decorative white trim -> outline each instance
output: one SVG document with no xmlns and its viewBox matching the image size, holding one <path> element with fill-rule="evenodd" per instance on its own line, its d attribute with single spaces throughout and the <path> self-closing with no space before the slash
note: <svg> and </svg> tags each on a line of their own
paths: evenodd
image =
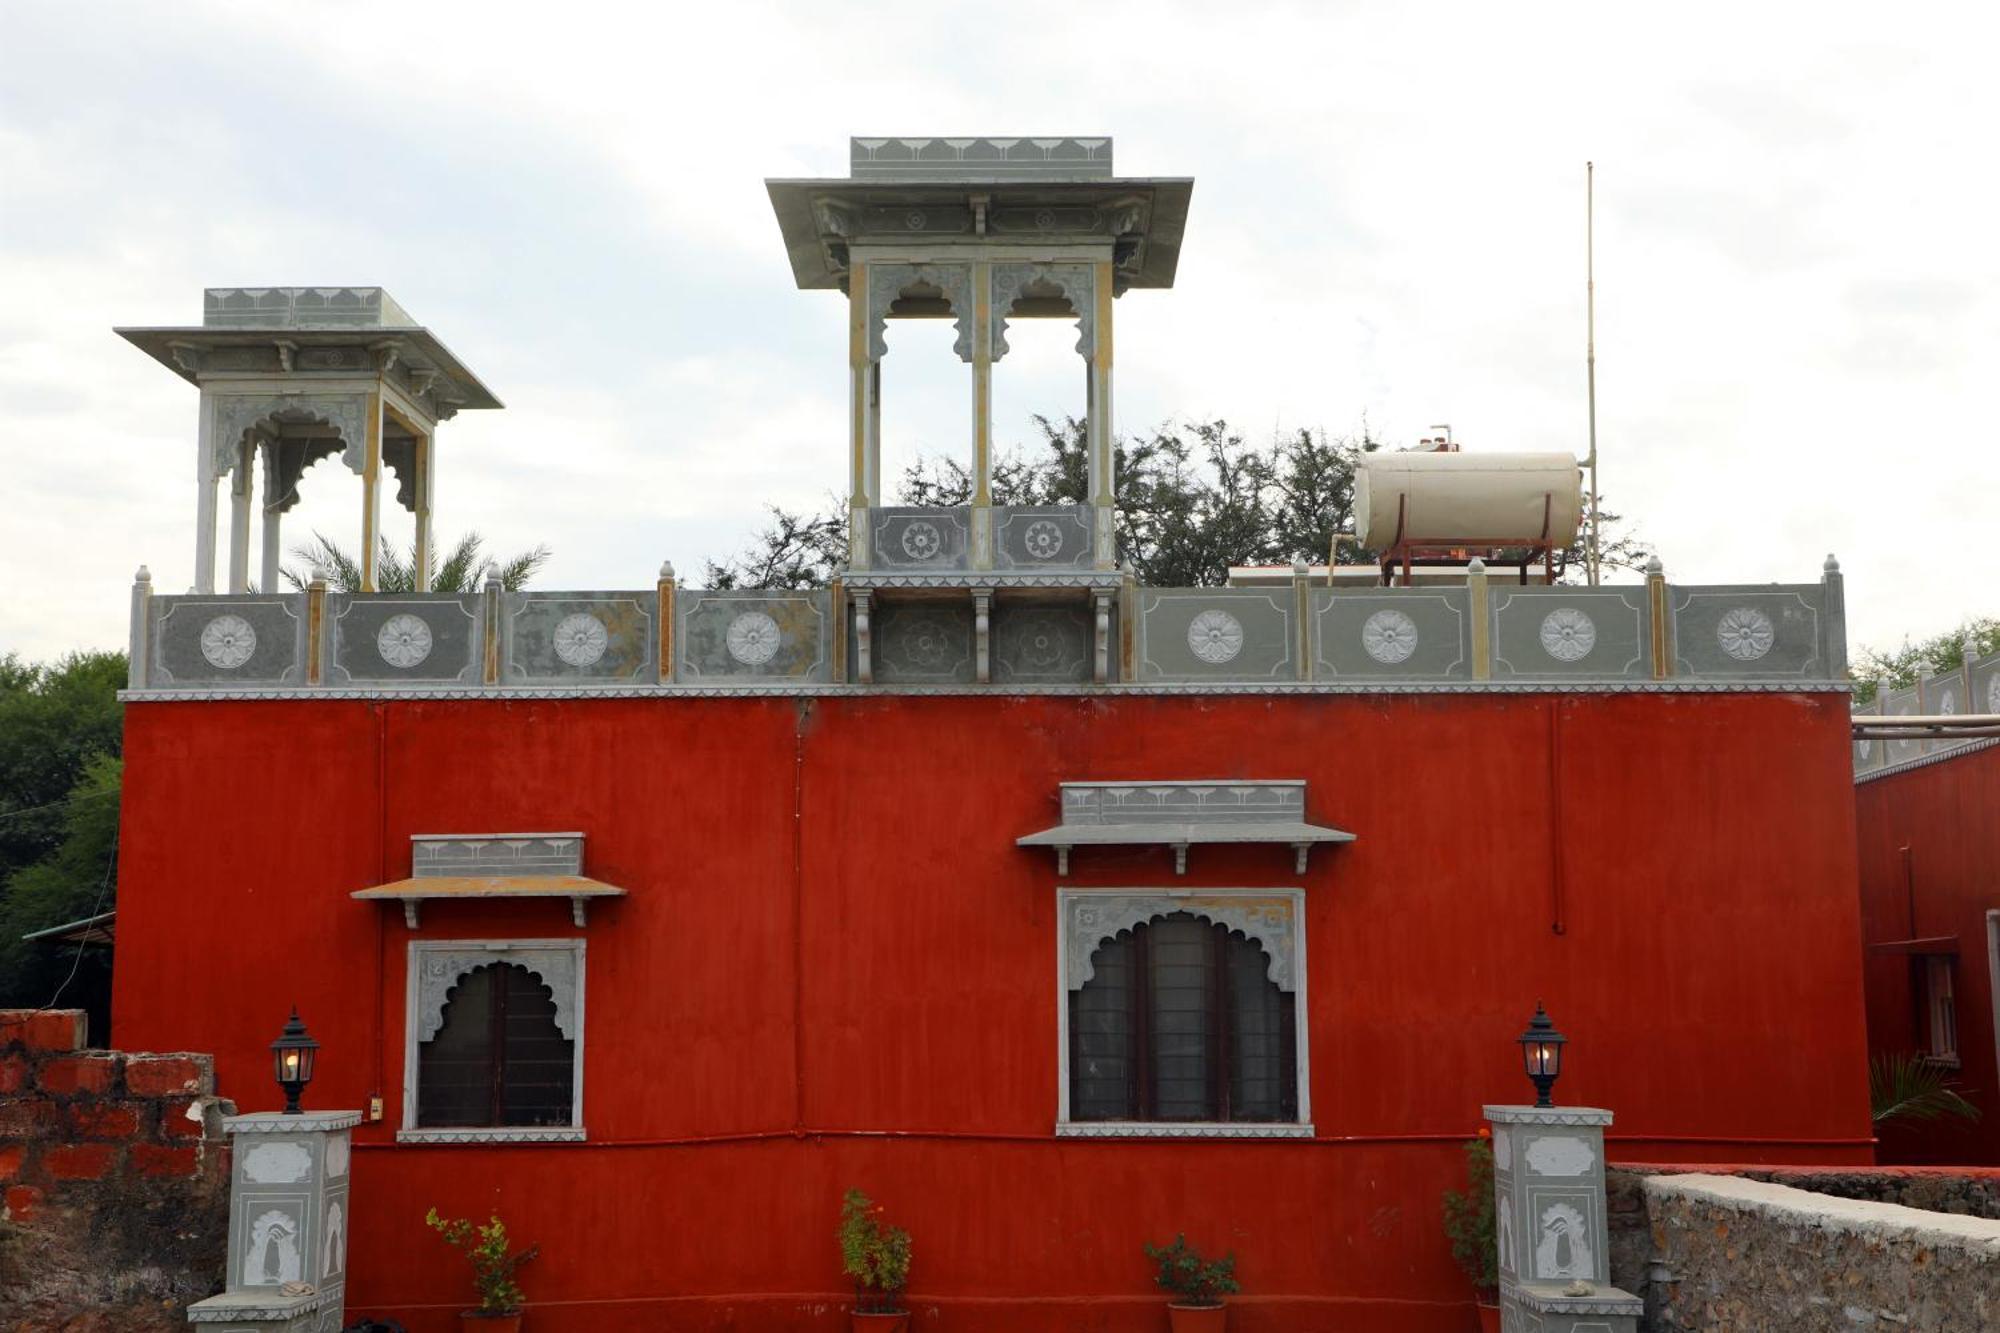
<svg viewBox="0 0 2000 1333">
<path fill-rule="evenodd" d="M 578 1143 L 587 1141 L 586 1130 L 580 1125 L 565 1127 L 483 1127 L 399 1129 L 395 1136 L 397 1142 L 417 1144 Z"/>
<path fill-rule="evenodd" d="M 1858 785 L 1953 759 L 1995 746 L 2000 744 L 2000 737 L 1988 737 L 1962 741 L 1942 750 L 1856 774 L 1853 781 Z"/>
<path fill-rule="evenodd" d="M 1202 681 L 982 686 L 962 684 L 864 686 L 823 682 L 765 681 L 724 684 L 694 683 L 568 686 L 424 686 L 399 683 L 378 688 L 276 686 L 265 688 L 120 690 L 118 700 L 129 703 L 333 700 L 519 700 L 793 696 L 798 697 L 971 696 L 994 698 L 1045 696 L 1116 697 L 1255 695 L 1367 695 L 1372 696 L 1474 694 L 1527 695 L 1660 694 L 1852 694 L 1853 683 L 1843 680 L 1778 679 L 1774 680 L 1698 679 L 1651 681 L 1615 679 L 1584 681 L 1545 678 L 1479 681 L 1393 680 L 1372 679 L 1310 682 L 1264 681 Z"/>
<path fill-rule="evenodd" d="M 1056 1124 L 1054 1132 L 1057 1138 L 1127 1138 L 1208 1139 L 1310 1139 L 1316 1135 L 1311 1123 L 1244 1122 L 1144 1122 L 1126 1121 L 1074 1122 L 1063 1120 Z"/>
<path fill-rule="evenodd" d="M 1056 984 L 1058 1099 L 1055 1132 L 1058 1137 L 1312 1138 L 1304 888 L 1295 886 L 1272 888 L 1083 888 L 1057 887 L 1055 980 Z M 1071 982 L 1079 932 L 1073 925 L 1073 906 L 1095 899 L 1105 903 L 1118 918 L 1143 899 L 1166 905 L 1141 919 L 1182 910 L 1243 930 L 1236 910 L 1217 916 L 1215 899 L 1243 899 L 1245 916 L 1260 900 L 1266 904 L 1284 903 L 1289 913 L 1289 927 L 1280 931 L 1267 922 L 1265 932 L 1254 935 L 1271 955 L 1270 976 L 1293 999 L 1298 1116 L 1297 1122 L 1073 1122 L 1070 1118 L 1069 992 L 1083 982 Z M 1087 981 L 1090 955 L 1102 938 L 1116 931 L 1095 930 L 1082 961 Z"/>
<path fill-rule="evenodd" d="M 573 1097 L 570 1128 L 580 1133 L 583 1124 L 586 942 L 581 939 L 532 939 L 524 940 L 411 940 L 406 957 L 406 1023 L 404 1073 L 400 1133 L 422 1132 L 417 1124 L 419 1047 L 439 1030 L 446 995 L 460 977 L 477 967 L 495 963 L 512 963 L 529 969 L 550 986 L 556 1006 L 556 1023 L 573 1048 Z M 562 1127 L 492 1127 L 499 1133 L 522 1131 L 545 1133 Z M 439 1131 L 450 1133 L 470 1133 L 477 1126 Z M 438 966 L 426 966 L 435 958 Z"/>
</svg>

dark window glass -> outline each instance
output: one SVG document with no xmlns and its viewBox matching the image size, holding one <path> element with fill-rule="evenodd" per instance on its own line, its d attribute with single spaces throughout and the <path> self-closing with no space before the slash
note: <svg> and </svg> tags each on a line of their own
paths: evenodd
<svg viewBox="0 0 2000 1333">
<path fill-rule="evenodd" d="M 1101 943 L 1093 955 L 1093 978 L 1070 993 L 1070 1112 L 1072 1120 L 1287 1121 L 1297 1117 L 1296 1039 L 1293 998 L 1268 978 L 1269 957 L 1258 943 L 1186 913 L 1165 915 Z"/>
<path fill-rule="evenodd" d="M 539 1126 L 570 1124 L 573 1106 L 574 1047 L 555 1024 L 555 1006 L 550 990 L 529 969 L 500 962 L 464 974 L 448 995 L 439 1032 L 418 1047 L 418 1126 L 423 1127 Z"/>
</svg>

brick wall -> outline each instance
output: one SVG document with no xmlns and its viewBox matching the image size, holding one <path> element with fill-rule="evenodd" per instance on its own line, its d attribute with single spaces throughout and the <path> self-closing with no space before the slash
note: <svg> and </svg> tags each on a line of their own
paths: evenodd
<svg viewBox="0 0 2000 1333">
<path fill-rule="evenodd" d="M 0 1011 L 0 1333 L 89 1333 L 182 1328 L 186 1303 L 221 1290 L 227 1220 L 228 1148 L 218 1120 L 234 1108 L 214 1096 L 213 1063 L 208 1055 L 127 1053 L 85 1049 L 82 1011 Z"/>
</svg>

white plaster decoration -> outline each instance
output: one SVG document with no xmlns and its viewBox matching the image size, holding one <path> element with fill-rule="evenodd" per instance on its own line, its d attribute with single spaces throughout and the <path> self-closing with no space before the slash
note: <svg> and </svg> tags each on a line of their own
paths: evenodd
<svg viewBox="0 0 2000 1333">
<path fill-rule="evenodd" d="M 350 1142 L 347 1134 L 335 1133 L 328 1136 L 326 1142 L 326 1175 L 329 1180 L 341 1178 L 347 1174 L 350 1155 Z"/>
<path fill-rule="evenodd" d="M 377 653 L 387 665 L 399 668 L 414 668 L 427 659 L 433 649 L 433 635 L 427 624 L 418 616 L 408 613 L 399 613 L 386 620 L 379 629 L 376 638 Z"/>
<path fill-rule="evenodd" d="M 1575 1177 L 1585 1175 L 1596 1165 L 1596 1157 L 1588 1141 L 1583 1138 L 1571 1136 L 1539 1136 L 1530 1140 L 1524 1154 L 1527 1164 L 1538 1175 L 1548 1177 Z"/>
<path fill-rule="evenodd" d="M 1595 645 L 1596 633 L 1593 621 L 1583 610 L 1573 607 L 1562 607 L 1547 613 L 1541 624 L 1539 634 L 1541 645 L 1551 657 L 1563 662 L 1576 662 L 1587 656 Z"/>
<path fill-rule="evenodd" d="M 926 520 L 914 520 L 905 527 L 900 540 L 902 551 L 911 559 L 921 561 L 935 557 L 942 548 L 943 540 L 939 529 L 932 523 Z"/>
<path fill-rule="evenodd" d="M 261 1184 L 297 1183 L 309 1179 L 312 1171 L 311 1151 L 303 1143 L 286 1141 L 255 1144 L 242 1154 L 241 1174 L 245 1180 Z"/>
<path fill-rule="evenodd" d="M 1296 990 L 1297 905 L 1292 895 L 1227 895 L 1198 892 L 1091 892 L 1076 892 L 1065 897 L 1065 979 L 1067 990 L 1079 989 L 1094 976 L 1094 953 L 1104 942 L 1147 921 L 1179 912 L 1225 926 L 1258 942 L 1267 953 L 1269 979 L 1286 993 Z"/>
<path fill-rule="evenodd" d="M 1768 615 L 1756 608 L 1745 606 L 1730 609 L 1721 616 L 1717 629 L 1718 644 L 1723 652 L 1735 660 L 1748 662 L 1759 660 L 1769 652 L 1775 640 L 1775 629 Z"/>
<path fill-rule="evenodd" d="M 900 650 L 910 665 L 919 668 L 936 668 L 942 665 L 954 642 L 953 626 L 947 620 L 931 615 L 914 615 L 903 621 L 898 639 Z"/>
<path fill-rule="evenodd" d="M 1023 543 L 1026 552 L 1034 559 L 1044 561 L 1055 559 L 1062 552 L 1063 540 L 1061 528 L 1055 522 L 1045 519 L 1038 519 L 1028 525 L 1024 532 Z"/>
<path fill-rule="evenodd" d="M 257 638 L 254 630 L 245 618 L 232 614 L 223 614 L 210 619 L 200 632 L 199 645 L 202 655 L 211 665 L 224 670 L 235 670 L 248 662 L 255 650 Z"/>
<path fill-rule="evenodd" d="M 301 1279 L 302 1265 L 300 1247 L 302 1227 L 298 1218 L 286 1209 L 270 1209 L 259 1215 L 249 1226 L 249 1242 L 244 1251 L 241 1285 L 248 1287 L 262 1287 Z"/>
<path fill-rule="evenodd" d="M 1539 1220 L 1535 1256 L 1535 1277 L 1540 1280 L 1578 1278 L 1591 1279 L 1595 1272 L 1590 1244 L 1590 1229 L 1581 1214 L 1568 1203 L 1553 1203 L 1543 1209 Z"/>
<path fill-rule="evenodd" d="M 571 1126 L 520 1126 L 433 1128 L 408 1128 L 397 1131 L 396 1141 L 406 1143 L 455 1144 L 575 1143 L 587 1141 L 587 1132 L 581 1125 Z"/>
<path fill-rule="evenodd" d="M 580 947 L 518 947 L 472 943 L 421 951 L 417 987 L 417 1008 L 414 1017 L 416 1039 L 420 1042 L 433 1039 L 442 1027 L 445 1006 L 452 988 L 466 975 L 481 967 L 503 964 L 517 965 L 533 973 L 549 988 L 555 1008 L 554 1021 L 564 1037 L 574 1042 L 580 1038 L 576 1018 Z"/>
<path fill-rule="evenodd" d="M 972 322 L 974 306 L 971 296 L 971 264 L 908 264 L 876 263 L 868 265 L 868 346 L 870 361 L 880 361 L 886 354 L 885 326 L 890 307 L 908 287 L 921 284 L 939 288 L 950 306 L 957 331 L 954 351 L 962 361 L 972 361 Z M 920 212 L 915 229 L 920 230 L 924 224 Z"/>
<path fill-rule="evenodd" d="M 738 615 L 730 621 L 725 632 L 725 646 L 730 656 L 744 665 L 757 666 L 772 660 L 781 645 L 782 636 L 776 621 L 763 611 L 748 611 Z"/>
<path fill-rule="evenodd" d="M 1988 679 L 1986 690 L 1987 711 L 1991 713 L 2000 714 L 2000 670 L 1996 670 Z"/>
<path fill-rule="evenodd" d="M 1937 709 L 1939 714 L 1947 716 L 1957 714 L 1957 703 L 1954 691 L 1947 689 L 1941 693 L 1938 700 Z"/>
<path fill-rule="evenodd" d="M 1055 1127 L 1056 1137 L 1068 1138 L 1254 1139 L 1311 1139 L 1316 1132 L 1310 1123 L 1277 1122 L 1060 1121 Z"/>
<path fill-rule="evenodd" d="M 358 476 L 365 468 L 369 395 L 363 393 L 335 394 L 293 392 L 278 394 L 215 394 L 210 397 L 216 422 L 211 441 L 216 476 L 228 473 L 234 465 L 243 434 L 281 413 L 296 414 L 334 428 L 340 434 L 343 460 Z"/>
<path fill-rule="evenodd" d="M 340 1200 L 329 1201 L 323 1225 L 324 1247 L 320 1272 L 323 1280 L 337 1275 L 344 1270 L 344 1215 Z"/>
<path fill-rule="evenodd" d="M 1503 1195 L 1499 1201 L 1499 1214 L 1497 1232 L 1498 1265 L 1503 1271 L 1516 1272 L 1516 1257 L 1514 1253 L 1514 1229 L 1512 1199 Z"/>
<path fill-rule="evenodd" d="M 1362 626 L 1361 637 L 1364 650 L 1375 661 L 1388 665 L 1398 664 L 1410 658 L 1418 647 L 1418 631 L 1415 622 L 1403 612 L 1386 608 L 1370 615 Z"/>
<path fill-rule="evenodd" d="M 1496 1169 L 1503 1171 L 1512 1170 L 1511 1134 L 1505 1126 L 1498 1126 L 1492 1130 L 1492 1144 Z"/>
<path fill-rule="evenodd" d="M 1005 329 L 1016 303 L 1026 288 L 1038 285 L 1058 287 L 1075 311 L 1079 327 L 1079 335 L 1075 350 L 1087 360 L 1094 355 L 1096 332 L 1095 274 L 1093 265 L 1086 263 L 995 263 L 992 268 L 993 291 L 991 309 L 991 361 L 998 362 L 1009 349 L 1005 339 Z"/>
<path fill-rule="evenodd" d="M 590 614 L 580 612 L 564 617 L 555 627 L 552 637 L 555 652 L 563 662 L 573 667 L 584 668 L 595 664 L 603 657 L 608 645 L 608 633 L 602 621 Z"/>
<path fill-rule="evenodd" d="M 1187 638 L 1189 649 L 1197 658 L 1212 665 L 1223 665 L 1240 655 L 1244 642 L 1244 633 L 1240 621 L 1228 612 L 1213 608 L 1198 613 L 1189 623 Z"/>
</svg>

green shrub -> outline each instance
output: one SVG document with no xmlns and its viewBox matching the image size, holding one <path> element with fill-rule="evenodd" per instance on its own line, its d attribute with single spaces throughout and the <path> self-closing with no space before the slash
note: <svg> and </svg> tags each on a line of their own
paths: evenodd
<svg viewBox="0 0 2000 1333">
<path fill-rule="evenodd" d="M 1240 1287 L 1234 1276 L 1235 1257 L 1232 1253 L 1215 1260 L 1207 1259 L 1186 1241 L 1184 1234 L 1177 1234 L 1172 1244 L 1167 1246 L 1145 1245 L 1145 1254 L 1157 1265 L 1156 1284 L 1181 1298 L 1180 1303 L 1198 1306 L 1220 1306 L 1222 1295 L 1238 1293 Z"/>
<path fill-rule="evenodd" d="M 518 1311 L 523 1302 L 522 1292 L 514 1280 L 515 1271 L 538 1254 L 538 1246 L 512 1255 L 505 1225 L 496 1214 L 487 1225 L 477 1226 L 467 1219 L 443 1219 L 434 1206 L 427 1214 L 426 1223 L 448 1243 L 464 1252 L 473 1269 L 474 1284 L 479 1298 L 477 1312 L 483 1314 L 508 1314 Z"/>
<path fill-rule="evenodd" d="M 911 1259 L 911 1238 L 907 1231 L 885 1223 L 882 1207 L 859 1190 L 849 1189 L 844 1195 L 838 1232 L 843 1271 L 855 1281 L 858 1312 L 865 1313 L 900 1313 L 900 1295 L 907 1286 Z"/>
<path fill-rule="evenodd" d="M 1483 1130 L 1481 1136 L 1464 1144 L 1468 1185 L 1464 1192 L 1448 1190 L 1443 1195 L 1444 1226 L 1455 1260 L 1480 1292 L 1492 1293 L 1499 1285 L 1494 1176 L 1494 1160 L 1491 1142 Z"/>
</svg>

